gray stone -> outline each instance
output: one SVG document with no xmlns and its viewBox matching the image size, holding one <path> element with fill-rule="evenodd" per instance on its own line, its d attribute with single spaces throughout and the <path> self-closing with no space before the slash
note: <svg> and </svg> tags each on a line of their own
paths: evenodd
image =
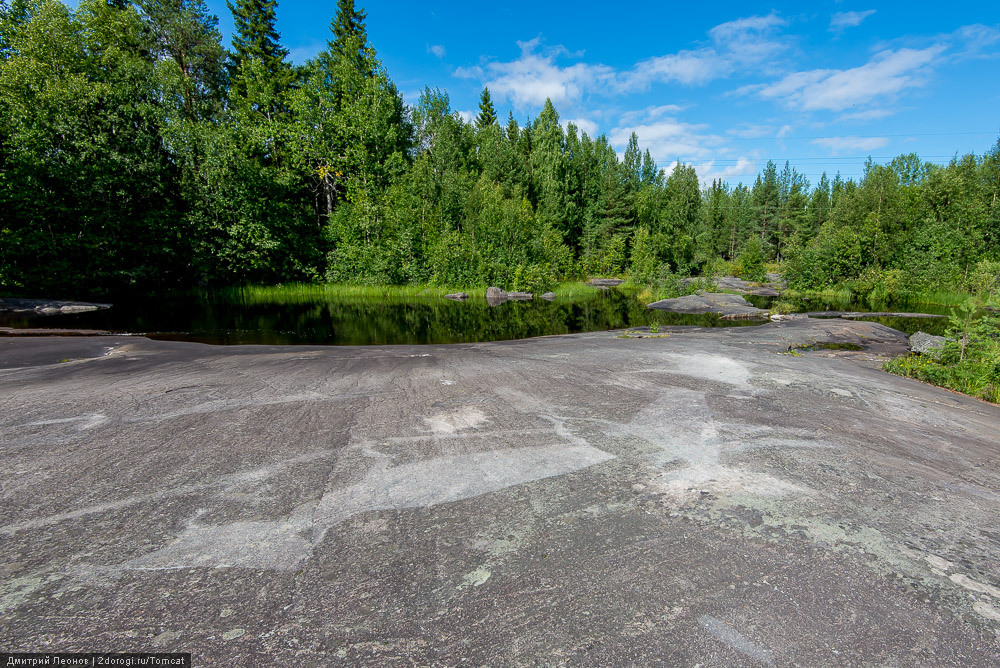
<svg viewBox="0 0 1000 668">
<path fill-rule="evenodd" d="M 547 292 L 541 295 L 542 300 L 543 299 L 551 301 L 555 299 L 556 299 L 556 295 L 552 292 Z"/>
<path fill-rule="evenodd" d="M 453 293 L 445 295 L 445 298 L 448 299 L 458 301 L 464 301 L 468 299 L 469 295 L 463 292 L 458 293 Z"/>
<path fill-rule="evenodd" d="M 623 283 L 625 280 L 614 278 L 590 278 L 587 283 L 590 285 L 597 287 L 607 287 L 605 288 L 615 287 Z"/>
<path fill-rule="evenodd" d="M 0 636 L 8 647 L 58 652 L 98 646 L 193 652 L 198 665 L 292 665 L 695 665 L 873 665 L 994 666 L 999 652 L 996 553 L 999 407 L 879 370 L 882 358 L 907 351 L 907 337 L 875 322 L 800 318 L 752 327 L 670 330 L 670 337 L 627 339 L 605 332 L 492 343 L 414 346 L 220 346 L 129 338 L 0 338 L 0 471 Z M 869 350 L 797 355 L 778 354 L 819 342 L 863 343 Z"/>
<path fill-rule="evenodd" d="M 507 298 L 511 300 L 525 301 L 533 299 L 533 293 L 523 292 L 513 292 L 507 292 Z"/>
<path fill-rule="evenodd" d="M 919 331 L 909 337 L 910 348 L 912 352 L 936 357 L 940 355 L 941 349 L 947 341 L 946 337 L 933 335 Z"/>
<path fill-rule="evenodd" d="M 772 282 L 757 284 L 746 281 L 740 278 L 729 276 L 714 278 L 713 281 L 720 290 L 726 290 L 741 294 L 770 297 L 779 297 L 784 286 L 776 282 Z"/>
<path fill-rule="evenodd" d="M 763 319 L 768 317 L 768 311 L 756 307 L 746 302 L 743 296 L 724 293 L 704 293 L 662 300 L 649 304 L 648 308 L 678 313 L 716 313 L 726 319 Z"/>
<path fill-rule="evenodd" d="M 63 313 L 71 313 L 84 312 L 110 308 L 112 304 L 39 299 L 5 298 L 0 298 L 0 312 L 34 313 L 40 315 L 49 315 Z"/>
<path fill-rule="evenodd" d="M 505 291 L 499 288 L 490 286 L 486 291 L 485 296 L 488 305 L 493 306 L 499 305 L 507 301 L 509 295 Z"/>
<path fill-rule="evenodd" d="M 716 277 L 713 281 L 718 288 L 722 290 L 731 290 L 745 295 L 750 289 L 750 284 L 740 278 L 730 276 Z"/>
</svg>

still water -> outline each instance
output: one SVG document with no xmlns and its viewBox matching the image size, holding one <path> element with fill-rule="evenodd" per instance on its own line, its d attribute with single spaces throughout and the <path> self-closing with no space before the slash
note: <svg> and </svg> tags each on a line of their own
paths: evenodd
<svg viewBox="0 0 1000 668">
<path fill-rule="evenodd" d="M 707 327 L 757 325 L 759 321 L 728 322 L 715 315 L 681 315 L 646 309 L 632 294 L 616 290 L 595 292 L 583 298 L 558 298 L 551 302 L 540 299 L 524 302 L 510 301 L 491 308 L 480 295 L 461 303 L 438 297 L 333 298 L 306 303 L 274 301 L 267 303 L 248 303 L 230 296 L 210 293 L 129 303 L 119 303 L 107 310 L 39 317 L 0 316 L 0 326 L 92 329 L 145 334 L 153 338 L 223 344 L 323 344 L 344 345 L 435 344 L 519 339 L 539 336 L 607 330 L 650 325 L 695 325 Z"/>
<path fill-rule="evenodd" d="M 615 289 L 572 298 L 563 296 L 554 300 L 510 301 L 491 308 L 479 294 L 462 303 L 438 297 L 334 297 L 308 301 L 275 299 L 271 301 L 250 303 L 228 293 L 205 293 L 120 303 L 107 310 L 39 317 L 0 314 L 0 326 L 16 327 L 93 329 L 141 334 L 160 339 L 192 341 L 216 344 L 316 344 L 339 345 L 436 344 L 519 339 L 540 336 L 619 329 L 652 325 L 682 325 L 708 327 L 756 326 L 763 321 L 726 321 L 713 314 L 698 315 L 674 314 L 645 308 L 633 293 Z M 918 330 L 942 334 L 947 320 L 918 320 L 903 318 L 873 319 L 910 334 Z M 797 310 L 825 310 L 832 304 L 801 304 Z M 754 304 L 766 309 L 771 301 L 765 298 L 749 297 Z M 839 310 L 862 310 L 840 306 Z"/>
</svg>

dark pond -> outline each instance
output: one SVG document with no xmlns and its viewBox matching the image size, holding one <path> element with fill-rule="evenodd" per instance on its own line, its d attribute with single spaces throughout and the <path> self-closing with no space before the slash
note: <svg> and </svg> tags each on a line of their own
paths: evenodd
<svg viewBox="0 0 1000 668">
<path fill-rule="evenodd" d="M 551 302 L 539 299 L 526 302 L 510 301 L 492 308 L 478 295 L 463 303 L 436 297 L 335 297 L 304 301 L 296 299 L 249 303 L 229 294 L 206 293 L 117 304 L 110 309 L 85 313 L 38 316 L 0 314 L 0 326 L 13 327 L 97 329 L 118 332 L 145 334 L 153 338 L 221 344 L 331 344 L 336 345 L 435 344 L 519 339 L 539 336 L 619 329 L 652 325 L 681 325 L 709 327 L 756 326 L 762 321 L 726 321 L 713 314 L 698 315 L 676 314 L 646 309 L 631 292 L 617 290 L 595 291 L 582 297 L 561 297 Z M 947 319 L 874 318 L 874 320 L 910 334 L 918 330 L 943 334 Z M 856 305 L 803 303 L 795 310 L 865 310 Z M 755 305 L 766 309 L 773 299 L 749 297 Z"/>
<path fill-rule="evenodd" d="M 651 325 L 743 326 L 761 324 L 753 321 L 735 322 L 723 321 L 716 315 L 686 315 L 647 310 L 632 294 L 616 290 L 597 291 L 584 298 L 558 298 L 551 302 L 539 299 L 525 302 L 510 301 L 492 308 L 479 295 L 461 303 L 437 297 L 339 298 L 308 302 L 246 303 L 227 296 L 210 294 L 118 304 L 108 310 L 37 317 L 0 315 L 0 326 L 92 329 L 145 334 L 154 338 L 222 344 L 332 344 L 336 345 L 433 344 L 520 339 L 538 336 L 608 330 Z"/>
</svg>

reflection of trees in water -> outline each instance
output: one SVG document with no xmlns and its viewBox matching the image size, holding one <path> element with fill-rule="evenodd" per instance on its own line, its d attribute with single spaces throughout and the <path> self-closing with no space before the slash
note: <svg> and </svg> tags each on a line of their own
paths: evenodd
<svg viewBox="0 0 1000 668">
<path fill-rule="evenodd" d="M 574 301 L 510 301 L 492 308 L 480 297 L 460 303 L 442 299 L 349 299 L 316 303 L 280 303 L 249 305 L 207 296 L 119 305 L 110 310 L 46 318 L 42 326 L 107 329 L 116 331 L 169 333 L 163 337 L 217 343 L 275 344 L 310 343 L 353 345 L 451 343 L 518 339 L 538 336 L 617 329 L 652 324 L 714 326 L 740 324 L 720 321 L 717 316 L 674 314 L 647 310 L 633 295 L 612 290 Z"/>
</svg>

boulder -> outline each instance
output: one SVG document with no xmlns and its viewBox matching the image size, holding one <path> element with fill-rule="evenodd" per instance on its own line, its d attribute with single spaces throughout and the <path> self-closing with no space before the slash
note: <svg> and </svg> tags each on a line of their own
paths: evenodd
<svg viewBox="0 0 1000 668">
<path fill-rule="evenodd" d="M 716 313 L 727 319 L 764 319 L 768 317 L 768 311 L 756 307 L 748 303 L 742 296 L 723 293 L 704 293 L 700 294 L 662 300 L 649 304 L 648 308 L 663 310 L 671 312 L 695 314 L 700 313 Z"/>
<path fill-rule="evenodd" d="M 454 293 L 445 295 L 445 298 L 448 299 L 458 301 L 463 301 L 467 300 L 469 296 L 467 293 L 462 292 L 460 293 Z"/>
<path fill-rule="evenodd" d="M 521 292 L 507 292 L 507 298 L 511 300 L 527 301 L 533 299 L 533 293 Z"/>
<path fill-rule="evenodd" d="M 731 290 L 740 294 L 747 294 L 751 288 L 750 284 L 740 278 L 728 276 L 719 277 L 714 280 L 715 285 L 720 289 L 725 290 Z"/>
<path fill-rule="evenodd" d="M 547 292 L 539 296 L 543 299 L 550 301 L 556 299 L 556 295 L 552 292 Z"/>
<path fill-rule="evenodd" d="M 911 352 L 937 357 L 940 353 L 941 349 L 947 341 L 946 337 L 931 335 L 920 330 L 909 337 L 910 348 Z"/>
<path fill-rule="evenodd" d="M 507 301 L 508 297 L 507 293 L 503 290 L 499 288 L 490 286 L 487 290 L 485 296 L 488 305 L 493 306 L 497 306 Z"/>
<path fill-rule="evenodd" d="M 112 304 L 36 299 L 0 298 L 0 312 L 9 311 L 23 313 L 32 313 L 40 315 L 47 315 L 63 313 L 74 313 L 91 311 L 110 308 Z"/>
<path fill-rule="evenodd" d="M 592 286 L 609 288 L 618 286 L 624 282 L 624 280 L 615 278 L 592 278 L 588 280 L 587 284 Z"/>
<path fill-rule="evenodd" d="M 776 282 L 771 282 L 760 284 L 756 284 L 750 283 L 740 278 L 729 276 L 714 278 L 714 283 L 719 289 L 731 291 L 740 294 L 748 294 L 757 296 L 772 297 L 778 297 L 784 286 Z"/>
</svg>

